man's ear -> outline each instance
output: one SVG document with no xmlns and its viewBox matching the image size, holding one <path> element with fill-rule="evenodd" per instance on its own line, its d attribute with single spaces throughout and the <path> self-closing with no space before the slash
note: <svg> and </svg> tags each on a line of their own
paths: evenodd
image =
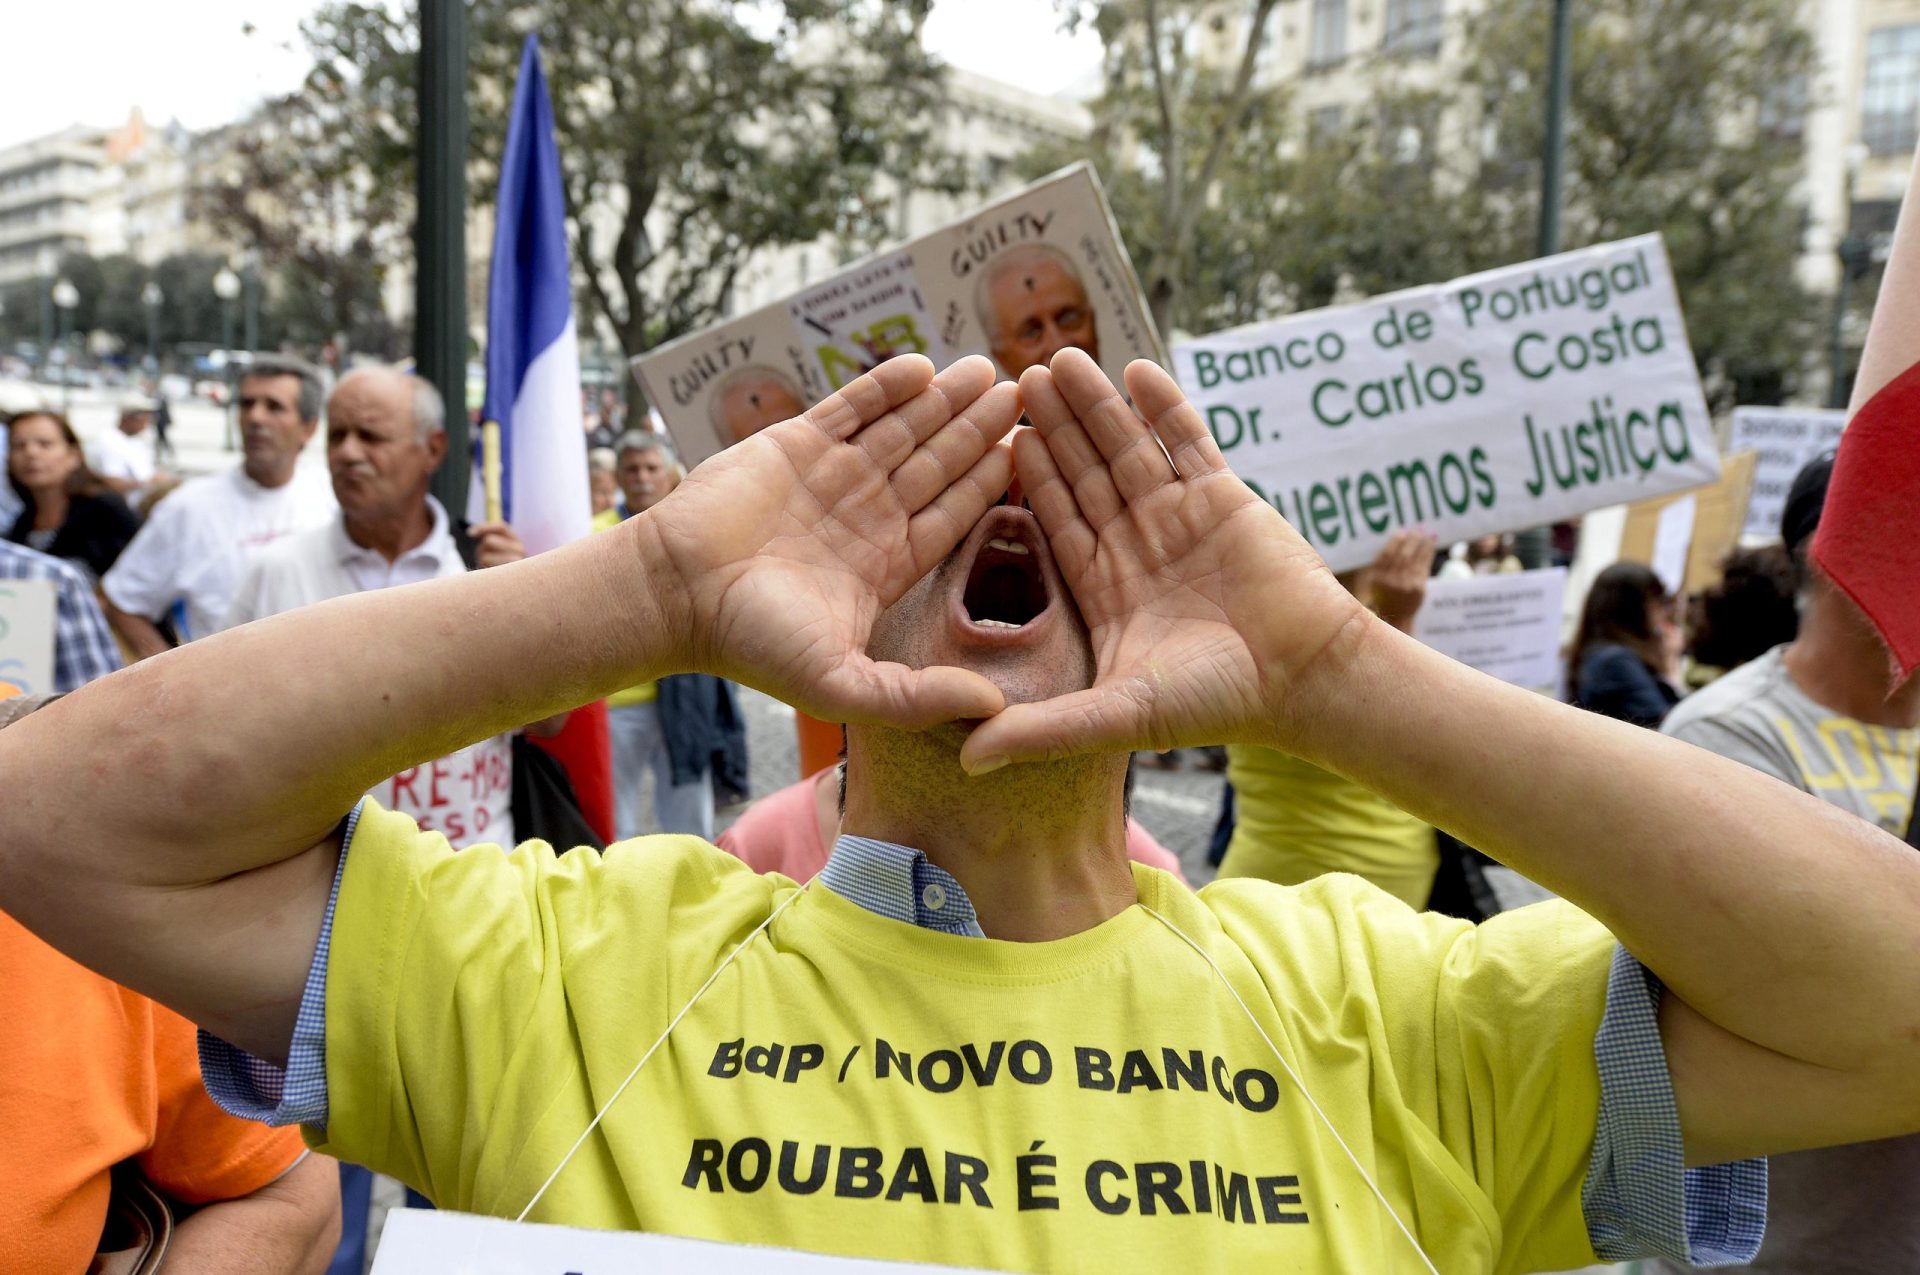
<svg viewBox="0 0 1920 1275">
<path fill-rule="evenodd" d="M 432 469 L 437 470 L 445 458 L 448 448 L 448 436 L 445 430 L 434 430 L 428 436 L 424 444 Z"/>
</svg>

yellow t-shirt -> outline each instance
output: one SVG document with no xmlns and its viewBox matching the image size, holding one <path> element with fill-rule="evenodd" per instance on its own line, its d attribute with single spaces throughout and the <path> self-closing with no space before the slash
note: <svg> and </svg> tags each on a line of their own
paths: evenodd
<svg viewBox="0 0 1920 1275">
<path fill-rule="evenodd" d="M 1293 889 L 1236 881 L 1193 895 L 1164 874 L 1134 867 L 1141 903 L 1091 930 L 1055 942 L 1024 944 L 947 935 L 884 919 L 816 884 L 752 939 L 678 1024 L 532 1213 L 535 1220 L 1019 1271 L 1252 1270 L 1379 1273 L 1424 1269 L 1210 967 L 1147 909 L 1159 912 L 1211 954 L 1445 1275 L 1577 1267 L 1594 1261 L 1578 1201 L 1595 1133 L 1599 1087 L 1593 1047 L 1613 941 L 1593 920 L 1561 902 L 1521 909 L 1477 928 L 1407 908 L 1350 876 Z M 402 1178 L 447 1208 L 515 1216 L 664 1029 L 734 948 L 798 887 L 686 837 L 657 837 L 556 857 L 542 844 L 460 851 L 369 803 L 352 838 L 332 932 L 326 1018 L 330 1122 L 320 1148 Z"/>
<path fill-rule="evenodd" d="M 650 680 L 618 691 L 608 696 L 606 702 L 610 708 L 656 702 L 658 682 Z"/>
<path fill-rule="evenodd" d="M 1285 885 L 1299 885 L 1328 873 L 1353 873 L 1417 909 L 1426 907 L 1439 859 L 1434 830 L 1365 787 L 1281 752 L 1257 747 L 1228 746 L 1228 778 L 1235 791 L 1236 827 L 1220 869 L 1221 877 L 1255 877 Z"/>
</svg>

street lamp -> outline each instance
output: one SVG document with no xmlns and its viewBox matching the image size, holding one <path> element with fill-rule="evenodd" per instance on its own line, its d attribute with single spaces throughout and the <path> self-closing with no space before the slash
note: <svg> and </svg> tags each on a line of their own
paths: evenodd
<svg viewBox="0 0 1920 1275">
<path fill-rule="evenodd" d="M 235 450 L 235 389 L 232 354 L 234 321 L 234 301 L 238 298 L 241 287 L 240 279 L 230 268 L 223 266 L 212 281 L 213 290 L 222 303 L 223 334 L 222 343 L 222 358 L 228 395 L 227 401 L 225 445 L 228 451 Z"/>
<path fill-rule="evenodd" d="M 62 395 L 62 414 L 68 414 L 70 406 L 71 376 L 65 367 L 66 359 L 65 345 L 72 314 L 80 299 L 78 288 L 64 277 L 59 277 L 51 287 L 51 299 L 58 312 L 59 320 L 56 338 L 56 350 L 61 357 L 56 361 L 61 365 Z"/>
<path fill-rule="evenodd" d="M 150 280 L 144 285 L 139 297 L 146 310 L 147 324 L 147 345 L 146 360 L 150 375 L 158 376 L 157 349 L 157 321 L 159 309 L 164 302 L 164 294 L 157 282 Z"/>
<path fill-rule="evenodd" d="M 241 257 L 244 299 L 243 348 L 251 353 L 259 349 L 259 319 L 262 283 L 260 275 L 259 252 L 250 248 Z"/>
</svg>

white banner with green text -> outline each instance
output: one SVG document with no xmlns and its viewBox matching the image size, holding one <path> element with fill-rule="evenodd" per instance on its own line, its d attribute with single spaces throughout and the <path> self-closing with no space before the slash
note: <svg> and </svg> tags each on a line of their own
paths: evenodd
<svg viewBox="0 0 1920 1275">
<path fill-rule="evenodd" d="M 1365 565 L 1396 529 L 1421 527 L 1447 541 L 1554 522 L 1594 509 L 1709 483 L 1719 476 L 1718 454 L 1666 254 L 1659 236 L 1648 235 L 1325 310 L 1211 334 L 1174 346 L 1175 370 L 1237 474 L 1288 519 L 1338 571 Z"/>
</svg>

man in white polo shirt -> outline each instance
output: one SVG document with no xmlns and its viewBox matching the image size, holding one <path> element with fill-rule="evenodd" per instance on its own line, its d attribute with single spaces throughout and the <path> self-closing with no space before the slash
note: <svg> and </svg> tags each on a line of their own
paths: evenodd
<svg viewBox="0 0 1920 1275">
<path fill-rule="evenodd" d="M 445 508 L 429 493 L 432 478 L 448 451 L 442 399 L 431 382 L 394 368 L 363 368 L 343 377 L 328 400 L 328 467 L 339 511 L 323 524 L 284 538 L 258 552 L 239 584 L 222 628 L 340 596 L 465 573 L 468 563 Z M 372 791 L 381 804 L 408 811 L 424 828 L 444 833 L 455 847 L 481 842 L 515 843 L 510 806 L 512 773 L 510 735 L 502 734 L 396 775 Z M 526 550 L 510 526 L 502 522 L 476 525 L 470 530 L 472 565 L 484 567 L 520 560 Z"/>
<path fill-rule="evenodd" d="M 306 363 L 276 356 L 254 358 L 240 384 L 239 401 L 244 457 L 238 469 L 189 481 L 157 506 L 147 522 L 102 581 L 109 621 L 138 659 L 157 654 L 171 645 L 159 629 L 177 603 L 184 605 L 183 642 L 219 629 L 252 554 L 278 538 L 325 523 L 336 505 L 323 473 L 298 461 L 318 424 L 323 393 L 318 371 Z"/>
</svg>

